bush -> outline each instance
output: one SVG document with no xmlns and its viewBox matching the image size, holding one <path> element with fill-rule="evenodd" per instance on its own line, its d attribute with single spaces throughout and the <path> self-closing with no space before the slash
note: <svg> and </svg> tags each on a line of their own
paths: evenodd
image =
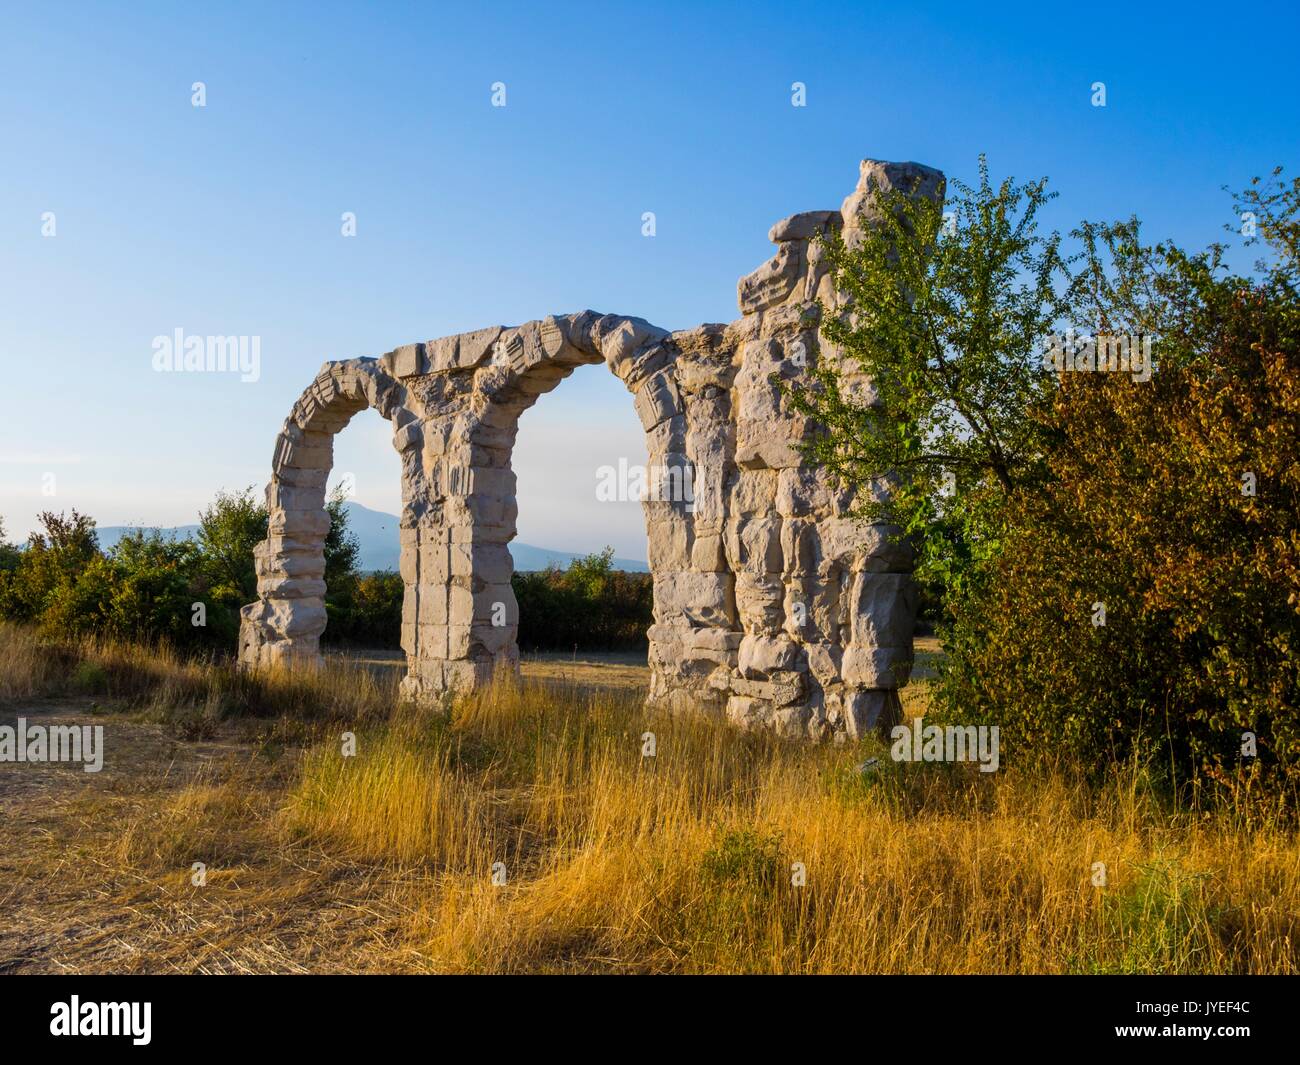
<svg viewBox="0 0 1300 1065">
<path fill-rule="evenodd" d="M 6 545 L 0 528 L 0 619 L 32 623 L 45 635 L 96 635 L 147 642 L 162 641 L 183 649 L 207 648 L 229 655 L 236 645 L 241 607 L 257 596 L 252 547 L 266 536 L 267 514 L 250 489 L 222 494 L 202 513 L 197 539 L 172 540 L 140 529 L 126 535 L 108 552 L 100 550 L 93 519 L 73 509 L 69 514 L 41 513 L 42 532 L 33 535 L 23 550 Z M 357 544 L 347 527 L 347 514 L 337 496 L 326 504 L 332 522 L 324 545 L 328 606 L 341 629 L 387 630 L 379 615 L 393 612 L 391 591 L 355 574 Z M 400 624 L 400 580 L 394 607 Z M 397 624 L 392 625 L 392 643 L 397 643 Z M 354 601 L 362 614 L 353 620 Z"/>
<path fill-rule="evenodd" d="M 363 646 L 397 648 L 400 644 L 401 619 L 404 591 L 404 584 L 399 574 L 388 570 L 358 576 L 348 581 L 344 589 L 327 600 L 328 624 L 323 638 L 334 643 L 349 643 Z"/>
<path fill-rule="evenodd" d="M 1249 789 L 1260 776 L 1300 778 L 1300 341 L 1300 318 L 1294 290 L 1280 270 L 1255 280 L 1221 276 L 1215 251 L 1190 258 L 1172 248 L 1141 249 L 1130 225 L 1112 230 L 1159 297 L 1158 369 L 1145 384 L 1116 373 L 1064 374 L 1049 418 L 1048 479 L 1041 491 L 1011 496 L 996 557 L 948 635 L 949 660 L 937 693 L 949 714 L 1000 724 L 1008 754 L 1070 752 L 1093 764 L 1130 756 L 1150 761 L 1176 785 L 1192 777 Z M 1107 292 L 1110 320 L 1137 317 Z"/>
<path fill-rule="evenodd" d="M 602 552 L 574 560 L 566 571 L 553 566 L 545 571 L 513 574 L 512 585 L 519 607 L 518 644 L 522 650 L 568 650 L 641 651 L 649 647 L 646 633 L 653 620 L 653 582 L 650 574 L 613 570 L 613 548 L 607 548 Z"/>
</svg>

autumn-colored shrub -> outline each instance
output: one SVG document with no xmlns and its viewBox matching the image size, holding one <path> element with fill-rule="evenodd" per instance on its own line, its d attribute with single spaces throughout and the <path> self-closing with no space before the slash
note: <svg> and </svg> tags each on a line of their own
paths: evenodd
<svg viewBox="0 0 1300 1065">
<path fill-rule="evenodd" d="M 1050 417 L 1049 478 L 1040 492 L 1014 494 L 1005 505 L 1003 534 L 995 560 L 953 624 L 947 643 L 951 658 L 938 689 L 947 713 L 1001 725 L 1006 756 L 1069 752 L 1098 762 L 1137 755 L 1176 783 L 1209 777 L 1247 788 L 1264 776 L 1300 778 L 1300 320 L 1290 286 L 1216 278 L 1192 259 L 1169 261 L 1190 312 L 1166 317 L 1157 370 L 1146 383 L 1115 373 L 1064 373 Z"/>
</svg>

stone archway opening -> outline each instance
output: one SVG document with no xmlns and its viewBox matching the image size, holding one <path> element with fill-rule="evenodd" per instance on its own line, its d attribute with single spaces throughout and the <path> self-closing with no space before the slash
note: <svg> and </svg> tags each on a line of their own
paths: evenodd
<svg viewBox="0 0 1300 1065">
<path fill-rule="evenodd" d="M 536 654 L 544 660 L 558 655 L 645 666 L 650 615 L 650 584 L 645 513 L 642 501 L 650 481 L 644 435 L 632 402 L 619 380 L 603 364 L 579 366 L 565 383 L 521 415 L 512 460 L 517 486 L 517 536 L 510 544 L 519 609 L 517 641 L 523 663 Z M 576 561 L 595 558 L 610 551 L 614 572 L 595 600 L 596 587 L 566 575 Z M 572 599 L 558 591 L 560 585 L 583 595 L 587 605 L 581 614 L 571 612 Z M 546 557 L 538 548 L 565 554 L 568 558 Z M 554 566 L 561 576 L 545 573 Z"/>
<path fill-rule="evenodd" d="M 416 419 L 405 405 L 405 391 L 374 358 L 327 363 L 295 404 L 276 439 L 272 462 L 272 478 L 266 489 L 268 537 L 254 549 L 259 599 L 242 609 L 239 660 L 249 666 L 317 666 L 320 662 L 320 638 L 326 628 L 325 540 L 330 528 L 326 503 L 327 486 L 334 467 L 334 438 L 359 413 L 371 407 L 394 426 L 394 443 L 400 453 L 409 436 L 402 431 Z M 403 498 L 408 474 L 414 474 L 414 462 L 404 459 L 402 468 Z"/>
<path fill-rule="evenodd" d="M 322 544 L 328 524 L 323 505 L 334 434 L 367 404 L 391 421 L 402 462 L 401 572 L 405 588 L 401 641 L 408 660 L 403 694 L 419 701 L 486 684 L 498 670 L 518 671 L 518 608 L 510 583 L 517 508 L 512 460 L 520 415 L 582 365 L 604 363 L 631 394 L 652 468 L 690 472 L 691 502 L 656 499 L 644 503 L 655 620 L 649 632 L 650 703 L 722 713 L 741 726 L 763 726 L 791 736 L 860 735 L 898 712 L 897 690 L 910 674 L 915 608 L 910 552 L 889 525 L 862 525 L 852 517 L 853 495 L 804 462 L 799 446 L 814 428 L 791 410 L 773 380 L 797 376 L 822 359 L 836 369 L 852 394 L 871 395 L 871 384 L 838 352 L 818 348 L 818 305 L 835 313 L 853 313 L 831 282 L 816 236 L 839 227 L 848 242 L 870 219 L 877 188 L 942 199 L 943 175 L 927 167 L 863 160 L 858 185 L 840 210 L 795 214 L 771 227 L 775 256 L 738 283 L 739 321 L 670 333 L 639 318 L 583 312 L 405 345 L 380 358 L 328 363 L 292 410 L 277 440 L 268 497 L 272 517 L 267 539 L 257 550 L 259 600 L 243 609 L 239 659 L 252 666 L 316 662 L 325 621 Z"/>
</svg>

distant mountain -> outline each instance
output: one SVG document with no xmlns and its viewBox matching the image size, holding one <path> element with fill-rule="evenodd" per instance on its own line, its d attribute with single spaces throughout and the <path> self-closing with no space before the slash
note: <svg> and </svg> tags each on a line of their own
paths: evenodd
<svg viewBox="0 0 1300 1065">
<path fill-rule="evenodd" d="M 374 510 L 348 500 L 344 505 L 349 517 L 349 527 L 360 544 L 358 568 L 364 571 L 398 569 L 399 552 L 398 517 Z M 583 554 L 537 547 L 515 541 L 509 544 L 516 570 L 523 572 L 541 570 L 554 563 L 562 568 Z M 112 547 L 126 534 L 137 530 L 137 526 L 104 526 L 97 529 L 101 547 L 106 550 Z M 170 539 L 183 539 L 197 534 L 198 524 L 163 528 L 145 528 L 147 532 L 157 532 Z M 614 558 L 614 568 L 632 572 L 647 572 L 649 567 L 645 561 Z"/>
<path fill-rule="evenodd" d="M 571 561 L 584 556 L 583 554 L 557 551 L 517 542 L 513 542 L 509 545 L 516 571 L 526 572 L 545 569 L 553 563 L 565 569 Z M 614 569 L 632 572 L 649 572 L 648 562 L 615 557 L 612 561 Z"/>
<path fill-rule="evenodd" d="M 96 531 L 101 549 L 106 551 L 112 548 L 124 536 L 142 529 L 147 533 L 157 532 L 167 539 L 174 540 L 190 538 L 197 534 L 199 526 L 195 524 L 176 527 L 107 526 L 97 526 Z"/>
</svg>

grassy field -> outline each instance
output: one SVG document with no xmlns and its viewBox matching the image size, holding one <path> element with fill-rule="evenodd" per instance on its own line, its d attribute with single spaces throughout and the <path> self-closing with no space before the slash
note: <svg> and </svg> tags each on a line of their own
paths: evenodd
<svg viewBox="0 0 1300 1065">
<path fill-rule="evenodd" d="M 454 703 L 449 716 L 396 704 L 397 668 L 336 660 L 318 677 L 256 678 L 142 649 L 86 643 L 50 646 L 7 626 L 0 629 L 0 720 L 103 724 L 107 756 L 98 775 L 68 765 L 0 764 L 0 809 L 7 840 L 0 852 L 0 972 L 483 972 L 1294 973 L 1300 969 L 1300 846 L 1291 820 L 1263 809 L 1173 810 L 1147 786 L 1141 767 L 1118 767 L 1107 786 L 1088 787 L 1066 769 L 1048 777 L 891 762 L 880 745 L 803 747 L 737 731 L 714 721 L 646 715 L 635 662 L 528 662 L 523 687 L 502 685 Z M 924 712 L 925 681 L 908 689 L 908 711 Z M 344 732 L 356 735 L 356 755 L 344 757 Z M 865 775 L 856 768 L 871 755 L 881 762 Z M 1105 863 L 1106 886 L 1095 886 L 1096 863 Z M 646 757 L 644 733 L 654 733 L 655 755 Z"/>
</svg>

